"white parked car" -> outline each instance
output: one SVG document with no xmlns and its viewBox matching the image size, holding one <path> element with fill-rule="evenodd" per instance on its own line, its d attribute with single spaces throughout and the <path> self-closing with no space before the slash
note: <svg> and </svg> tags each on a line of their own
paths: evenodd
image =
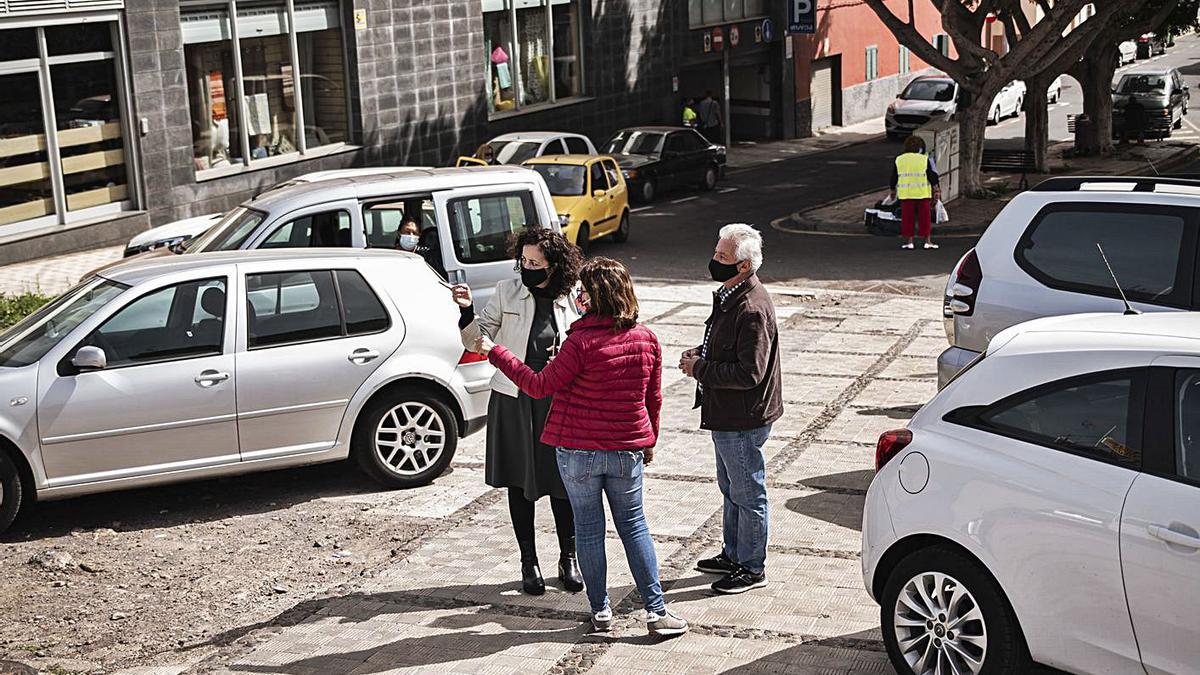
<svg viewBox="0 0 1200 675">
<path fill-rule="evenodd" d="M 550 131 L 531 131 L 505 134 L 496 137 L 486 143 L 493 148 L 495 163 L 519 165 L 529 159 L 543 156 L 568 154 L 581 155 L 596 155 L 597 151 L 590 139 L 582 134 Z M 481 160 L 471 157 L 460 157 L 455 165 L 484 164 Z"/>
<path fill-rule="evenodd" d="M 901 674 L 1029 673 L 1033 662 L 1076 673 L 1195 673 L 1200 662 L 1200 317 L 1191 314 L 1091 315 L 1039 319 L 1004 331 L 994 339 L 985 356 L 931 400 L 904 429 L 883 433 L 876 450 L 878 470 L 864 502 L 862 565 L 866 587 L 881 606 L 882 633 L 893 665 Z"/>
<path fill-rule="evenodd" d="M 1140 312 L 1200 310 L 1200 295 L 1195 294 L 1197 243 L 1200 233 L 1200 182 L 1180 179 L 1124 177 L 1064 177 L 1051 179 L 1013 198 L 992 222 L 978 242 L 956 265 L 947 282 L 943 312 L 950 347 L 938 357 L 939 384 L 944 385 L 956 372 L 976 357 L 999 331 L 1024 321 L 1040 317 L 1087 312 L 1120 312 L 1124 304 L 1096 244 L 1101 245 L 1127 297 Z"/>
<path fill-rule="evenodd" d="M 1027 89 L 1025 83 L 1020 80 L 1015 80 L 1006 84 L 993 101 L 989 110 L 988 119 L 989 124 L 997 124 L 1004 118 L 1020 115 Z"/>
<path fill-rule="evenodd" d="M 0 389 L 11 402 L 0 415 L 0 530 L 33 501 L 353 458 L 370 475 L 387 486 L 404 487 L 430 482 L 450 464 L 459 438 L 482 428 L 486 415 L 492 366 L 463 351 L 457 326 L 459 312 L 447 287 L 418 256 L 399 251 L 327 250 L 250 251 L 132 259 L 95 275 L 0 335 Z"/>
<path fill-rule="evenodd" d="M 885 128 L 888 138 L 897 138 L 907 135 L 931 121 L 952 119 L 956 113 L 959 96 L 959 87 L 948 75 L 921 75 L 911 81 L 886 111 Z M 988 123 L 997 124 L 1004 118 L 1020 114 L 1027 89 L 1024 81 L 1016 80 L 1006 85 L 993 100 L 989 110 Z M 1055 103 L 1060 100 L 1063 86 L 1062 78 L 1058 77 L 1047 89 L 1049 103 Z"/>
<path fill-rule="evenodd" d="M 149 229 L 136 235 L 129 240 L 123 255 L 128 257 L 160 248 L 171 248 L 203 234 L 220 221 L 225 214 L 218 213 L 193 217 L 169 223 Z M 288 180 L 264 190 L 263 193 L 300 184 L 342 178 L 352 178 L 386 174 L 395 174 L 407 171 L 423 170 L 431 167 L 368 167 L 311 172 Z"/>
<path fill-rule="evenodd" d="M 1117 63 L 1118 67 L 1135 62 L 1137 58 L 1138 47 L 1136 41 L 1130 40 L 1121 43 L 1118 47 L 1118 58 Z"/>
</svg>

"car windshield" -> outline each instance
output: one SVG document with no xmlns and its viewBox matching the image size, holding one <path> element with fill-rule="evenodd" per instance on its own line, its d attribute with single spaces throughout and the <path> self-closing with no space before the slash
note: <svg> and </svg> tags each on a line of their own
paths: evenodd
<svg viewBox="0 0 1200 675">
<path fill-rule="evenodd" d="M 1138 74 L 1131 74 L 1123 76 L 1117 91 L 1121 94 L 1136 94 L 1159 93 L 1165 92 L 1168 86 L 1167 76 L 1160 75 Z"/>
<path fill-rule="evenodd" d="M 661 132 L 627 131 L 620 133 L 611 140 L 606 149 L 606 153 L 614 154 L 654 155 L 660 153 L 666 134 Z"/>
<path fill-rule="evenodd" d="M 586 168 L 582 166 L 550 164 L 534 164 L 530 167 L 542 176 L 553 196 L 580 196 L 585 194 L 586 176 Z"/>
<path fill-rule="evenodd" d="M 498 141 L 491 144 L 495 155 L 496 161 L 501 164 L 518 164 L 537 156 L 541 144 L 537 142 L 521 141 Z"/>
<path fill-rule="evenodd" d="M 216 225 L 210 229 L 203 235 L 181 245 L 178 251 L 183 252 L 229 251 L 239 249 L 252 234 L 265 217 L 264 213 L 239 206 L 228 214 Z"/>
<path fill-rule="evenodd" d="M 129 286 L 109 280 L 93 276 L 0 334 L 0 367 L 13 368 L 27 366 L 38 361 L 64 337 L 106 304 L 126 290 Z"/>
<path fill-rule="evenodd" d="M 910 83 L 900 95 L 901 100 L 911 100 L 945 102 L 951 102 L 954 98 L 954 86 L 952 82 L 932 80 L 918 80 Z"/>
</svg>

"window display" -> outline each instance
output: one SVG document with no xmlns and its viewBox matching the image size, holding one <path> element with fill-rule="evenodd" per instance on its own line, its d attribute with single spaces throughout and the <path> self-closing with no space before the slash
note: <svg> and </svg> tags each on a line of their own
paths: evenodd
<svg viewBox="0 0 1200 675">
<path fill-rule="evenodd" d="M 579 0 L 483 0 L 487 99 L 490 112 L 501 112 L 553 102 L 583 94 L 580 47 Z"/>
</svg>

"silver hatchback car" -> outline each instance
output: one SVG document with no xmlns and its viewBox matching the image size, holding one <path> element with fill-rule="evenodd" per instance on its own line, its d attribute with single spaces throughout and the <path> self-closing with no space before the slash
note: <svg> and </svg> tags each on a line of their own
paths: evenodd
<svg viewBox="0 0 1200 675">
<path fill-rule="evenodd" d="M 372 478 L 394 488 L 421 485 L 440 475 L 452 460 L 458 439 L 483 427 L 492 366 L 462 349 L 457 324 L 459 313 L 448 288 L 418 256 L 393 251 L 313 249 L 306 251 L 258 251 L 130 260 L 85 280 L 64 295 L 0 335 L 0 388 L 10 407 L 0 410 L 0 532 L 32 501 L 339 460 L 351 455 Z"/>
</svg>

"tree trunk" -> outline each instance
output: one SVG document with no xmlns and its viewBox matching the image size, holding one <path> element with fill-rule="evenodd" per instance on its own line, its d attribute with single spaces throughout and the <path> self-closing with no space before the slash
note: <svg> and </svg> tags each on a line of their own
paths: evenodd
<svg viewBox="0 0 1200 675">
<path fill-rule="evenodd" d="M 1054 78 L 1038 75 L 1025 80 L 1027 89 L 1024 100 L 1025 110 L 1025 149 L 1033 153 L 1038 173 L 1048 173 L 1048 147 L 1049 143 L 1048 132 L 1049 119 L 1048 108 L 1048 89 Z"/>
<path fill-rule="evenodd" d="M 966 196 L 975 196 L 982 192 L 983 185 L 980 167 L 982 159 L 982 152 L 989 108 L 991 100 L 989 97 L 981 106 L 978 101 L 964 109 L 957 110 L 960 137 L 959 148 L 960 194 Z"/>
<path fill-rule="evenodd" d="M 1072 71 L 1080 81 L 1084 99 L 1084 113 L 1090 117 L 1097 131 L 1101 154 L 1110 154 L 1113 148 L 1112 139 L 1112 114 L 1113 110 L 1112 95 L 1112 81 L 1116 69 L 1117 49 L 1116 45 L 1105 44 L 1092 46 L 1076 69 Z"/>
</svg>

